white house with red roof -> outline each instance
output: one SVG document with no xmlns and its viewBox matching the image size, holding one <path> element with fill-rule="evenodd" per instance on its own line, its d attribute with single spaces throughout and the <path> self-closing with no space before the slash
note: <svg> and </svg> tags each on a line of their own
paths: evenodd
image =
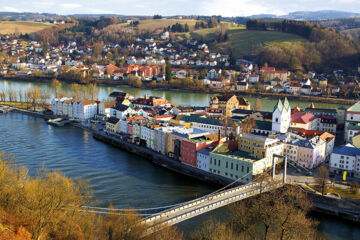
<svg viewBox="0 0 360 240">
<path fill-rule="evenodd" d="M 320 118 L 319 118 L 314 115 L 310 113 L 304 112 L 296 112 L 291 115 L 291 119 L 290 126 L 291 128 L 295 128 L 309 130 L 318 130 L 319 128 L 320 122 Z"/>
</svg>

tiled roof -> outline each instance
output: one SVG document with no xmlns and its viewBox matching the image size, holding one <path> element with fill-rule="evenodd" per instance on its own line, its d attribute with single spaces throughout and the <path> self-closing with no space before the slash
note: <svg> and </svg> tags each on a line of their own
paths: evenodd
<svg viewBox="0 0 360 240">
<path fill-rule="evenodd" d="M 299 123 L 306 124 L 314 120 L 315 118 L 314 114 L 302 112 L 298 112 L 291 115 L 291 123 Z"/>
<path fill-rule="evenodd" d="M 341 147 L 340 147 L 334 150 L 333 153 L 336 154 L 351 156 L 353 156 L 360 155 L 360 149 L 355 147 L 343 146 Z"/>
</svg>

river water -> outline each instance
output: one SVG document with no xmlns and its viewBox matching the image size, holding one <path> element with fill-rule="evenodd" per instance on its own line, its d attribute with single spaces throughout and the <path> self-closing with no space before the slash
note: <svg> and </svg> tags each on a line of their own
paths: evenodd
<svg viewBox="0 0 360 240">
<path fill-rule="evenodd" d="M 30 174 L 34 175 L 43 167 L 49 170 L 59 170 L 69 177 L 74 178 L 81 178 L 89 182 L 94 191 L 94 195 L 97 200 L 96 206 L 105 207 L 112 203 L 117 208 L 121 208 L 131 206 L 135 208 L 146 208 L 170 205 L 192 199 L 206 194 L 216 190 L 214 187 L 197 182 L 197 181 L 169 171 L 151 163 L 146 160 L 92 139 L 91 133 L 71 126 L 59 128 L 47 125 L 44 120 L 17 113 L 11 113 L 4 115 L 0 114 L 0 150 L 15 155 L 19 163 L 28 166 Z M 321 222 L 318 228 L 319 232 L 327 239 L 360 239 L 360 226 L 321 216 L 313 216 Z M 210 95 L 193 94 L 173 92 L 150 91 L 149 94 L 164 94 L 167 98 L 171 97 L 177 101 L 183 99 L 182 104 L 191 103 L 188 98 L 198 99 L 196 105 L 205 105 Z M 189 220 L 178 225 L 186 232 L 190 232 L 195 228 L 201 226 L 202 222 L 210 217 L 221 218 L 224 214 L 224 209 L 220 209 Z M 0 81 L 0 92 L 2 87 L 11 85 L 24 89 L 33 85 L 28 83 L 8 82 Z M 115 89 L 129 90 L 128 92 L 136 96 L 144 95 L 145 91 L 136 93 L 139 89 L 117 88 Z M 114 89 L 100 88 L 100 92 L 109 92 Z M 50 87 L 46 84 L 36 84 L 40 87 Z M 263 100 L 264 107 L 268 100 Z"/>
<path fill-rule="evenodd" d="M 176 102 L 183 105 L 204 106 L 208 106 L 209 104 L 210 97 L 216 94 L 183 92 L 175 91 L 151 90 L 128 87 L 114 87 L 100 86 L 98 91 L 97 98 L 100 100 L 106 100 L 109 94 L 113 91 L 123 91 L 128 93 L 136 97 L 140 97 L 145 95 L 158 96 L 163 97 L 172 102 Z M 0 91 L 3 89 L 8 89 L 10 88 L 16 90 L 20 89 L 25 90 L 36 86 L 37 87 L 51 91 L 51 83 L 46 83 L 28 82 L 16 81 L 0 80 Z M 272 111 L 277 99 L 272 99 L 262 98 L 262 106 L 264 111 Z M 312 102 L 302 101 L 290 101 L 291 107 L 297 107 L 304 108 L 309 106 Z M 334 104 L 320 103 L 316 103 L 314 107 L 321 108 L 335 108 L 340 107 L 340 105 Z M 66 93 L 70 97 L 71 95 L 70 84 L 62 84 L 62 91 Z M 245 97 L 250 101 L 253 107 L 256 100 L 256 97 Z"/>
</svg>

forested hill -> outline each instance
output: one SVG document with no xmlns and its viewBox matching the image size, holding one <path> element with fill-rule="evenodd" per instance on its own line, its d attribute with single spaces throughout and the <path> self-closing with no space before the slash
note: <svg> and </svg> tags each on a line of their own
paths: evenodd
<svg viewBox="0 0 360 240">
<path fill-rule="evenodd" d="M 267 46 L 261 49 L 258 54 L 258 59 L 260 63 L 268 63 L 275 66 L 293 69 L 322 70 L 326 70 L 326 68 L 338 68 L 336 67 L 347 68 L 356 67 L 360 61 L 359 55 L 360 51 L 360 47 L 359 43 L 353 41 L 348 38 L 334 29 L 322 27 L 318 24 L 302 21 L 285 20 L 281 21 L 272 21 L 250 20 L 246 24 L 248 30 L 272 31 L 295 34 L 307 39 L 308 41 Z"/>
</svg>

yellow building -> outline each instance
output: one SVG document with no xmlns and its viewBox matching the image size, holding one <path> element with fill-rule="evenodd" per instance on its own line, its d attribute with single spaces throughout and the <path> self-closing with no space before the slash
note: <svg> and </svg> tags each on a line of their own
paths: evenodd
<svg viewBox="0 0 360 240">
<path fill-rule="evenodd" d="M 259 159 L 266 158 L 272 161 L 273 157 L 273 154 L 279 155 L 283 155 L 283 150 L 284 146 L 283 145 L 279 140 L 279 139 L 274 138 L 270 138 L 266 136 L 250 134 L 246 134 L 245 136 L 239 138 L 239 150 L 242 151 L 252 154 L 253 154 L 256 159 Z"/>
<path fill-rule="evenodd" d="M 227 95 L 217 96 L 211 98 L 210 103 L 210 108 L 218 108 L 222 109 L 225 116 L 227 117 L 231 117 L 232 115 L 232 111 L 236 109 L 250 110 L 251 105 L 246 99 L 242 97 L 238 97 L 234 95 L 226 94 Z"/>
<path fill-rule="evenodd" d="M 119 131 L 119 127 L 120 119 L 114 117 L 110 117 L 106 122 L 106 131 L 112 133 L 118 133 Z"/>
</svg>

